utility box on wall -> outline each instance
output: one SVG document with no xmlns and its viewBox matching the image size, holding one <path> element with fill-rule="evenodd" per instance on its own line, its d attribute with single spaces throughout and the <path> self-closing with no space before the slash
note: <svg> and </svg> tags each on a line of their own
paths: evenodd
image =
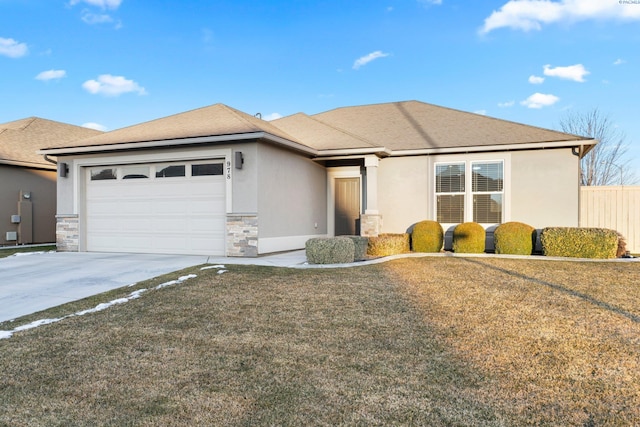
<svg viewBox="0 0 640 427">
<path fill-rule="evenodd" d="M 6 232 L 6 235 L 5 240 L 8 241 L 17 241 L 17 232 L 15 231 L 9 231 L 11 232 Z"/>
</svg>

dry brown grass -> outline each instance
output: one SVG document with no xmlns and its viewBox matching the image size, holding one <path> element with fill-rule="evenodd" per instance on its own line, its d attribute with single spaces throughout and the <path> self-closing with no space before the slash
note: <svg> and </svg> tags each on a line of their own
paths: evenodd
<svg viewBox="0 0 640 427">
<path fill-rule="evenodd" d="M 100 312 L 17 334 L 0 342 L 0 426 L 187 425 L 640 425 L 640 263 L 592 263 L 450 258 L 416 258 L 351 269 L 301 270 L 235 266 L 227 274 L 194 270 L 199 277 L 179 285 L 145 293 L 140 299 Z M 167 278 L 139 285 L 147 288 Z"/>
</svg>

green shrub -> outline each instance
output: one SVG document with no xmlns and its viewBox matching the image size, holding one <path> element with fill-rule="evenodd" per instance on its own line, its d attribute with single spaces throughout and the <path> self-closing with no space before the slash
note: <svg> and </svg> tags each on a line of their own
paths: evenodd
<svg viewBox="0 0 640 427">
<path fill-rule="evenodd" d="M 435 221 L 425 220 L 414 225 L 411 236 L 412 250 L 416 252 L 440 252 L 443 246 L 444 238 L 444 233 L 441 225 Z"/>
<path fill-rule="evenodd" d="M 367 258 L 366 257 L 368 247 L 368 243 L 369 239 L 363 236 L 343 236 L 352 240 L 354 244 L 354 261 L 361 261 Z"/>
<path fill-rule="evenodd" d="M 382 234 L 376 237 L 370 237 L 369 240 L 367 253 L 372 256 L 386 256 L 410 252 L 409 235 L 407 232 L 402 234 Z"/>
<path fill-rule="evenodd" d="M 494 236 L 495 254 L 531 255 L 535 247 L 536 239 L 536 229 L 529 225 L 518 222 L 508 222 L 498 226 L 494 232 Z"/>
<path fill-rule="evenodd" d="M 353 240 L 347 237 L 338 236 L 331 238 L 312 238 L 307 241 L 305 246 L 307 261 L 313 264 L 331 264 L 350 263 L 354 261 L 355 246 Z"/>
<path fill-rule="evenodd" d="M 617 232 L 613 230 L 597 228 L 548 227 L 543 230 L 541 236 L 541 241 L 544 255 L 549 256 L 571 257 L 584 258 L 599 258 L 604 259 L 615 258 L 618 247 L 619 238 Z"/>
<path fill-rule="evenodd" d="M 466 222 L 468 223 L 463 223 L 456 226 L 453 232 L 453 236 L 452 247 L 454 252 L 459 253 L 483 253 L 485 249 L 485 243 L 486 233 L 484 228 L 480 224 L 473 222 Z"/>
</svg>

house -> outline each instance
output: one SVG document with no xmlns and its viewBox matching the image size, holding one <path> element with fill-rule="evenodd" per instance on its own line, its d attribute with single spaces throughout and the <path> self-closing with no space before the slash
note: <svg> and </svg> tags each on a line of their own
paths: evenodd
<svg viewBox="0 0 640 427">
<path fill-rule="evenodd" d="M 44 146 L 54 147 L 68 144 L 72 141 L 89 137 L 102 132 L 40 118 L 32 117 L 7 123 L 0 125 L 0 245 L 7 245 L 54 242 L 56 237 L 55 227 L 56 197 L 56 166 L 37 153 L 38 149 Z"/>
<path fill-rule="evenodd" d="M 69 251 L 103 251 L 250 256 L 301 248 L 310 237 L 350 234 L 371 235 L 406 232 L 414 223 L 426 219 L 438 220 L 446 229 L 465 221 L 476 221 L 488 228 L 507 221 L 521 221 L 537 227 L 579 225 L 579 161 L 597 142 L 590 139 L 414 101 L 339 108 L 312 116 L 300 113 L 269 122 L 219 103 L 211 106 L 105 133 L 62 147 L 47 147 L 40 152 L 55 159 L 69 173 L 58 181 L 58 248 Z"/>
</svg>

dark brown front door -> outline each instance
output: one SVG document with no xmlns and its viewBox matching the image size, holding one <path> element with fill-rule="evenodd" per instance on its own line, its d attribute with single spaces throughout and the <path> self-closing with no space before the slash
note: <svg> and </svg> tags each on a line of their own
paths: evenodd
<svg viewBox="0 0 640 427">
<path fill-rule="evenodd" d="M 356 177 L 354 178 L 335 178 L 335 235 L 360 235 L 360 179 Z"/>
</svg>

